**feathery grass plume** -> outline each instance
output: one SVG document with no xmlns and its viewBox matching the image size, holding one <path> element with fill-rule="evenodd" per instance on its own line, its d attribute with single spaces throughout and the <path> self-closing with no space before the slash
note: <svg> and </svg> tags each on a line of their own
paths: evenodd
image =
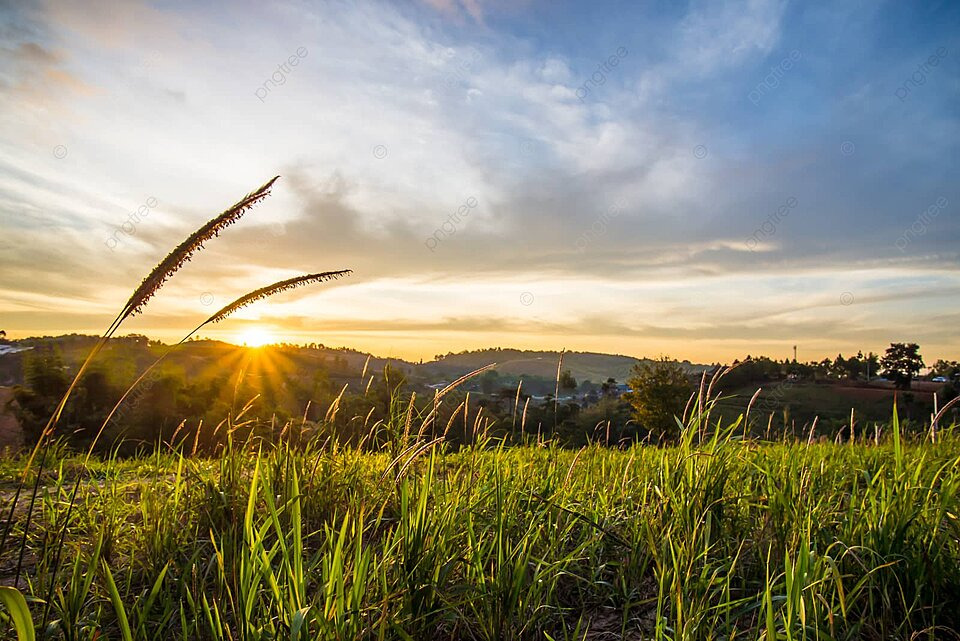
<svg viewBox="0 0 960 641">
<path fill-rule="evenodd" d="M 284 280 L 248 293 L 235 300 L 214 314 L 194 329 L 152 363 L 134 382 L 120 398 L 105 419 L 90 448 L 90 453 L 103 431 L 118 409 L 132 391 L 173 349 L 185 342 L 206 325 L 220 321 L 239 309 L 259 300 L 284 291 L 312 283 L 335 279 L 353 272 L 350 269 L 310 274 Z"/>
<path fill-rule="evenodd" d="M 516 425 L 516 419 L 520 396 L 523 379 L 519 377 L 512 417 L 512 422 L 511 429 L 514 430 Z"/>
<path fill-rule="evenodd" d="M 276 176 L 256 190 L 248 194 L 244 198 L 197 230 L 164 258 L 144 280 L 128 301 L 122 313 L 122 317 L 139 313 L 148 301 L 171 276 L 201 248 L 206 241 L 218 236 L 220 232 L 240 219 L 245 212 L 268 196 L 274 183 L 280 176 Z"/>
<path fill-rule="evenodd" d="M 931 440 L 935 442 L 938 424 L 941 418 L 945 415 L 946 411 L 955 405 L 960 401 L 960 396 L 957 396 L 941 407 L 931 421 Z"/>
<path fill-rule="evenodd" d="M 743 440 L 746 441 L 748 437 L 748 431 L 750 412 L 755 402 L 759 396 L 763 388 L 758 388 L 751 398 L 746 408 L 745 416 L 744 421 Z"/>
<path fill-rule="evenodd" d="M 281 281 L 253 291 L 239 298 L 221 309 L 205 321 L 203 325 L 219 322 L 234 312 L 256 301 L 287 290 L 292 289 L 308 284 L 334 280 L 352 273 L 351 269 L 309 274 Z"/>
<path fill-rule="evenodd" d="M 120 406 L 133 390 L 173 349 L 186 341 L 204 326 L 221 320 L 235 311 L 253 302 L 286 290 L 310 283 L 334 279 L 353 272 L 351 270 L 342 270 L 332 272 L 316 273 L 288 279 L 253 291 L 237 299 L 213 315 L 198 326 L 158 358 L 140 375 L 115 404 L 104 420 L 89 447 L 84 462 L 85 467 L 106 427 Z M 67 511 L 67 515 L 59 535 L 54 564 L 54 568 L 58 568 L 67 526 L 73 508 L 82 475 L 78 475 L 74 485 Z M 194 444 L 194 454 L 199 436 L 199 428 Z M 239 418 L 249 408 L 248 404 L 237 418 Z M 48 604 L 52 596 L 52 592 L 48 597 Z M 273 181 L 264 186 L 269 187 Z M 255 194 L 265 189 L 261 188 Z"/>
<path fill-rule="evenodd" d="M 172 252 L 147 276 L 85 358 L 52 414 L 30 454 L 17 488 L 0 542 L 0 547 L 4 546 L 11 528 L 14 509 L 18 501 L 24 484 L 37 454 L 53 433 L 70 397 L 89 365 L 126 318 L 141 311 L 146 303 L 167 280 L 209 239 L 218 235 L 220 231 L 238 220 L 245 211 L 269 195 L 270 189 L 279 176 L 275 177 L 195 232 Z M 31 498 L 29 509 L 31 513 L 37 496 L 34 492 Z M 42 473 L 43 459 L 37 477 Z"/>
<path fill-rule="evenodd" d="M 468 380 L 488 370 L 497 366 L 497 363 L 491 363 L 466 374 L 458 378 L 437 392 L 435 394 L 433 401 L 433 409 L 429 412 L 423 422 L 432 424 L 438 413 L 440 401 L 446 394 L 452 391 Z M 466 397 L 469 401 L 469 392 Z"/>
<path fill-rule="evenodd" d="M 559 390 L 561 373 L 565 349 L 561 349 L 559 357 L 557 369 L 556 384 L 554 399 L 554 431 L 556 431 L 558 424 L 558 408 Z"/>
</svg>

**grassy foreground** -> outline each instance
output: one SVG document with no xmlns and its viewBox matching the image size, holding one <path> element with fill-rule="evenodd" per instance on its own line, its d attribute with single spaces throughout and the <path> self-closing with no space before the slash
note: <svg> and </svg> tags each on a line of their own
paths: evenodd
<svg viewBox="0 0 960 641">
<path fill-rule="evenodd" d="M 697 429 L 687 429 L 679 445 L 616 450 L 597 446 L 571 451 L 547 445 L 501 448 L 488 441 L 453 453 L 439 443 L 415 444 L 396 457 L 321 444 L 231 447 L 217 459 L 190 459 L 167 448 L 137 459 L 91 461 L 50 450 L 26 550 L 22 583 L 40 637 L 63 639 L 720 639 L 867 639 L 954 638 L 960 626 L 960 440 L 944 429 L 936 443 L 901 443 L 897 432 L 888 444 L 761 444 L 740 442 L 728 431 L 697 442 Z M 59 573 L 52 577 L 57 537 L 77 474 L 84 476 L 70 520 Z M 7 546 L 0 559 L 4 582 L 10 584 L 19 546 Z M 0 461 L 0 478 L 15 478 L 23 460 Z M 27 514 L 19 509 L 14 526 L 22 531 Z M 4 621 L 0 636 L 10 639 L 13 626 Z"/>
</svg>

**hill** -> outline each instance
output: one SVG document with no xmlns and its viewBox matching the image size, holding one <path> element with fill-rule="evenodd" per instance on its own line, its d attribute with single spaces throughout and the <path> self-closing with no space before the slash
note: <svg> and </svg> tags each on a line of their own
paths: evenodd
<svg viewBox="0 0 960 641">
<path fill-rule="evenodd" d="M 496 372 L 507 378 L 526 377 L 555 380 L 560 352 L 492 348 L 437 356 L 435 360 L 417 364 L 399 359 L 388 359 L 347 348 L 335 348 L 314 344 L 303 346 L 282 344 L 260 348 L 260 353 L 281 355 L 282 368 L 292 373 L 297 369 L 300 377 L 311 378 L 317 370 L 327 370 L 333 379 L 339 376 L 358 377 L 366 363 L 368 372 L 381 372 L 387 364 L 399 369 L 413 382 L 428 384 L 451 380 L 492 363 L 497 363 Z M 97 337 L 81 335 L 54 336 L 16 340 L 16 352 L 12 349 L 0 354 L 0 385 L 22 384 L 22 361 L 31 349 L 52 347 L 57 349 L 68 366 L 78 365 L 97 341 Z M 578 381 L 604 382 L 609 378 L 625 383 L 634 365 L 651 361 L 623 355 L 573 351 L 563 353 L 563 370 L 569 370 Z M 181 366 L 188 377 L 210 372 L 210 366 L 233 366 L 248 349 L 216 340 L 196 340 L 183 344 L 167 357 L 168 362 Z M 168 347 L 138 334 L 111 339 L 101 359 L 134 372 L 144 370 Z M 679 364 L 691 374 L 698 374 L 711 366 L 684 361 Z"/>
<path fill-rule="evenodd" d="M 536 351 L 498 348 L 485 349 L 437 356 L 435 360 L 418 366 L 417 372 L 426 378 L 439 379 L 451 379 L 492 363 L 497 363 L 496 371 L 502 376 L 517 377 L 521 375 L 552 380 L 556 378 L 560 352 L 554 351 Z M 625 382 L 636 364 L 651 361 L 623 355 L 572 351 L 563 353 L 563 370 L 569 370 L 578 381 L 588 380 L 598 384 L 612 377 L 619 382 Z M 680 365 L 689 373 L 698 374 L 712 366 L 681 361 Z"/>
</svg>

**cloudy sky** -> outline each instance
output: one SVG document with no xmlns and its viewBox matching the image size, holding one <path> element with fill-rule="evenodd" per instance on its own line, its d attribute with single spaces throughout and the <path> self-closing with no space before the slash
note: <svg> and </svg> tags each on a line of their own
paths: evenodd
<svg viewBox="0 0 960 641">
<path fill-rule="evenodd" d="M 274 195 L 211 243 L 123 330 L 175 341 L 213 311 L 248 290 L 302 272 L 352 268 L 353 277 L 259 303 L 203 335 L 235 341 L 255 329 L 282 340 L 343 345 L 408 359 L 488 346 L 588 350 L 711 361 L 762 353 L 783 358 L 798 344 L 801 359 L 884 348 L 890 341 L 917 341 L 927 361 L 960 355 L 960 179 L 960 4 L 953 2 L 779 2 L 774 0 L 593 3 L 542 1 L 429 0 L 421 2 L 0 1 L 0 325 L 11 337 L 103 330 L 144 275 L 192 230 L 277 173 Z"/>
</svg>

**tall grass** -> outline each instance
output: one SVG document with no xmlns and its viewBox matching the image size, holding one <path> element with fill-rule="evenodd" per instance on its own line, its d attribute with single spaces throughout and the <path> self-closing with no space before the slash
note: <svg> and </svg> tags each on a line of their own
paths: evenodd
<svg viewBox="0 0 960 641">
<path fill-rule="evenodd" d="M 328 639 L 765 639 L 904 639 L 957 637 L 960 624 L 960 441 L 954 427 L 938 424 L 949 404 L 933 418 L 929 440 L 916 441 L 901 433 L 895 407 L 889 438 L 839 444 L 804 442 L 762 443 L 746 439 L 749 415 L 725 424 L 711 416 L 718 401 L 705 377 L 679 422 L 680 439 L 672 446 L 613 449 L 596 444 L 570 452 L 526 428 L 527 405 L 520 415 L 521 446 L 491 437 L 483 412 L 471 413 L 469 396 L 450 413 L 446 425 L 436 424 L 448 393 L 486 367 L 457 379 L 422 412 L 391 380 L 388 418 L 369 424 L 370 417 L 353 417 L 356 434 L 337 431 L 338 397 L 316 430 L 305 433 L 291 425 L 253 431 L 242 410 L 225 418 L 217 458 L 195 457 L 200 429 L 131 459 L 70 453 L 54 430 L 71 390 L 108 337 L 209 240 L 269 193 L 271 180 L 193 234 L 164 259 L 139 287 L 82 366 L 32 453 L 0 462 L 3 478 L 17 478 L 5 521 L 0 567 L 16 568 L 0 591 L 0 633 L 23 639 L 199 639 L 241 641 Z M 312 273 L 251 291 L 201 323 L 216 323 L 246 304 L 303 284 L 324 282 L 349 271 Z M 446 436 L 462 425 L 462 445 L 454 448 Z"/>
<path fill-rule="evenodd" d="M 35 557 L 26 591 L 35 616 L 51 585 L 50 617 L 42 635 L 61 639 L 594 639 L 880 639 L 949 638 L 960 625 L 960 510 L 960 442 L 952 427 L 941 429 L 937 444 L 905 437 L 897 428 L 881 443 L 757 443 L 740 439 L 740 425 L 706 424 L 710 400 L 684 423 L 680 441 L 668 447 L 562 449 L 550 442 L 513 448 L 480 434 L 471 445 L 452 450 L 422 428 L 431 419 L 399 410 L 381 430 L 405 441 L 375 451 L 319 433 L 299 440 L 229 442 L 222 455 L 213 459 L 189 457 L 189 440 L 134 459 L 83 459 L 58 450 L 57 475 L 44 482 L 43 507 L 28 538 Z M 69 490 L 77 474 L 85 476 L 65 537 L 69 563 L 57 568 L 49 545 L 66 515 Z M 27 461 L 3 463 L 12 472 Z"/>
<path fill-rule="evenodd" d="M 22 467 L 0 539 L 0 548 L 5 549 L 12 531 L 21 495 L 39 452 L 40 460 L 26 510 L 26 518 L 21 532 L 19 549 L 13 581 L 14 587 L 5 587 L 0 595 L 14 620 L 19 622 L 22 618 L 21 596 L 18 589 L 27 545 L 31 532 L 31 524 L 50 445 L 60 419 L 73 391 L 94 359 L 127 318 L 142 312 L 147 303 L 157 292 L 205 243 L 236 222 L 252 207 L 267 197 L 278 176 L 269 181 L 199 228 L 166 256 L 150 273 L 135 290 L 109 327 L 84 360 L 51 415 L 37 442 Z M 294 288 L 335 279 L 350 273 L 350 269 L 329 272 L 313 273 L 284 280 L 249 292 L 215 313 L 186 336 L 188 337 L 206 325 L 219 322 L 237 310 L 254 302 Z M 61 554 L 81 480 L 78 473 L 56 541 L 48 547 L 55 549 L 52 564 L 55 577 L 60 569 Z M 95 436 L 81 467 L 85 469 L 96 444 L 114 412 L 132 390 L 124 394 L 105 420 L 100 430 Z M 54 598 L 55 583 L 51 582 L 44 604 L 41 626 L 41 639 L 46 633 L 47 616 Z M 117 590 L 108 569 L 106 575 L 115 607 Z M 135 387 L 152 368 L 152 366 L 133 383 Z M 125 639 L 130 635 L 124 624 L 121 628 Z M 23 636 L 22 625 L 18 625 L 18 636 Z M 124 613 L 118 610 L 118 617 L 124 619 Z"/>
</svg>

